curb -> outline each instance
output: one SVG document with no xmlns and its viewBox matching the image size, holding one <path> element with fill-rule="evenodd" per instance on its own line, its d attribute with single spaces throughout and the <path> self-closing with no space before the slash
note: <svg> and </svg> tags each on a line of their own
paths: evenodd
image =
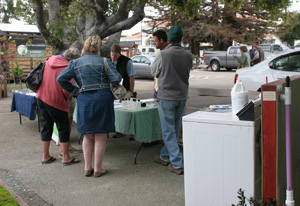
<svg viewBox="0 0 300 206">
<path fill-rule="evenodd" d="M 1 185 L 8 190 L 12 197 L 17 201 L 20 206 L 29 206 L 26 202 L 21 199 L 21 197 L 16 194 L 5 182 L 0 179 L 0 185 Z"/>
</svg>

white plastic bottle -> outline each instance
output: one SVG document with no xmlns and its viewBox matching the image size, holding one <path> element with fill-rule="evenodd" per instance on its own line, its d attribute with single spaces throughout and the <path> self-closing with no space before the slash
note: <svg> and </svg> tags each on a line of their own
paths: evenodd
<svg viewBox="0 0 300 206">
<path fill-rule="evenodd" d="M 245 105 L 246 104 L 247 104 L 249 100 L 248 96 L 248 92 L 240 80 L 238 80 L 234 86 L 231 91 L 231 96 L 232 110 L 233 116 L 237 118 L 235 114 L 241 110 Z"/>
<path fill-rule="evenodd" d="M 124 108 L 127 109 L 128 107 L 128 99 L 126 97 L 124 103 Z"/>
<path fill-rule="evenodd" d="M 129 103 L 129 108 L 132 109 L 134 108 L 133 98 L 130 98 Z"/>
<path fill-rule="evenodd" d="M 122 102 L 122 109 L 125 109 L 125 99 L 123 99 Z"/>
<path fill-rule="evenodd" d="M 132 101 L 133 105 L 133 109 L 136 110 L 137 108 L 137 103 L 136 99 L 133 99 L 133 103 Z"/>
</svg>

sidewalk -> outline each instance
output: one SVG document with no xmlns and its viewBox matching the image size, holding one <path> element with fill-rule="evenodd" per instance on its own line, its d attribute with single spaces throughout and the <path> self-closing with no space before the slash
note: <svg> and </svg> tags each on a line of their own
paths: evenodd
<svg viewBox="0 0 300 206">
<path fill-rule="evenodd" d="M 48 165 L 41 165 L 42 151 L 41 143 L 37 120 L 31 122 L 27 117 L 22 117 L 22 125 L 19 124 L 19 113 L 10 111 L 12 94 L 7 98 L 0 99 L 0 180 L 4 181 L 8 186 L 30 206 L 46 206 L 50 205 L 59 206 L 80 206 L 84 205 L 95 206 L 121 206 L 125 205 L 136 206 L 159 206 L 161 205 L 184 206 L 184 175 L 177 175 L 168 171 L 167 168 L 153 161 L 153 156 L 160 153 L 161 145 L 157 145 L 142 148 L 137 158 L 137 165 L 133 164 L 133 158 L 141 143 L 135 141 L 131 141 L 127 138 L 120 138 L 114 139 L 110 137 L 107 142 L 107 147 L 104 159 L 104 168 L 110 172 L 101 178 L 88 177 L 84 177 L 83 173 L 84 169 L 83 157 L 82 153 L 74 155 L 83 161 L 79 164 L 68 166 L 63 166 L 59 157 L 59 149 L 53 141 L 50 147 L 50 153 L 58 159 L 55 162 Z M 186 113 L 191 113 L 196 111 L 211 104 L 230 104 L 230 89 L 221 87 L 214 90 L 206 89 L 201 85 L 194 85 L 190 88 L 187 106 Z M 151 98 L 153 93 L 153 81 L 136 81 L 136 89 L 140 99 Z M 71 140 L 71 146 L 78 148 L 82 148 L 77 142 L 77 134 L 75 122 L 72 127 Z"/>
<path fill-rule="evenodd" d="M 79 206 L 83 205 L 96 206 L 135 205 L 139 206 L 156 205 L 184 205 L 184 175 L 179 176 L 168 171 L 167 168 L 153 161 L 153 156 L 160 153 L 161 145 L 156 145 L 149 147 L 144 147 L 139 154 L 137 160 L 137 165 L 133 165 L 133 157 L 141 143 L 135 141 L 131 141 L 127 138 L 120 138 L 114 139 L 110 137 L 107 142 L 107 148 L 104 160 L 104 168 L 110 172 L 101 178 L 87 177 L 83 176 L 84 166 L 82 153 L 74 155 L 83 161 L 79 164 L 68 166 L 63 166 L 59 157 L 59 148 L 52 142 L 50 148 L 51 155 L 55 156 L 58 159 L 53 163 L 46 165 L 41 165 L 42 151 L 40 136 L 38 129 L 37 120 L 31 122 L 27 117 L 22 117 L 22 125 L 19 124 L 19 116 L 17 112 L 10 112 L 11 100 L 11 93 L 8 98 L 1 99 L 0 104 L 0 120 L 1 124 L 0 143 L 0 180 L 2 180 L 30 206 L 39 205 L 54 205 Z M 77 142 L 77 135 L 75 123 L 73 124 L 71 138 L 71 145 L 77 148 L 81 147 Z"/>
</svg>

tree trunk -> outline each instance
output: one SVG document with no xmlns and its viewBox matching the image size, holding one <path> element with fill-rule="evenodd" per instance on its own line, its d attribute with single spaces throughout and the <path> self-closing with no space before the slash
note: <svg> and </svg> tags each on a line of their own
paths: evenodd
<svg viewBox="0 0 300 206">
<path fill-rule="evenodd" d="M 225 42 L 221 39 L 216 39 L 212 41 L 213 46 L 214 50 L 226 51 L 229 46 L 232 46 L 232 41 L 225 41 Z"/>
<path fill-rule="evenodd" d="M 190 41 L 191 49 L 191 53 L 194 55 L 198 55 L 199 56 L 200 47 L 199 46 L 199 42 L 195 39 L 191 39 Z"/>
<path fill-rule="evenodd" d="M 142 20 L 145 16 L 144 9 L 147 0 L 133 1 L 135 0 L 125 0 L 119 1 L 113 9 L 108 5 L 108 1 L 104 0 L 99 0 L 95 1 L 87 0 L 77 1 L 78 4 L 61 3 L 64 1 L 52 0 L 45 3 L 41 0 L 33 0 L 37 25 L 41 34 L 48 44 L 61 51 L 69 47 L 70 44 L 74 41 L 80 39 L 81 42 L 84 42 L 86 38 L 92 35 L 98 35 L 103 39 L 109 36 L 109 39 L 106 43 L 102 45 L 101 51 L 103 55 L 108 55 L 110 46 L 114 43 L 119 43 L 121 31 L 129 29 Z M 72 18 L 76 19 L 76 29 L 73 25 L 68 25 L 69 21 L 65 21 L 66 16 L 63 16 L 63 9 L 67 10 L 71 8 L 71 15 L 68 19 Z M 131 11 L 132 15 L 128 15 Z"/>
<path fill-rule="evenodd" d="M 100 55 L 104 57 L 109 57 L 110 55 L 110 47 L 114 44 L 119 44 L 121 35 L 121 32 L 118 32 L 114 34 L 109 37 L 108 41 L 104 43 L 101 47 L 100 51 Z"/>
</svg>

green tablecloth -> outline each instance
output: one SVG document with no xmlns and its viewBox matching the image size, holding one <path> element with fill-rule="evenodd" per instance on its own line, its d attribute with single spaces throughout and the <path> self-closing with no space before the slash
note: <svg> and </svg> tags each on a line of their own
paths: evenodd
<svg viewBox="0 0 300 206">
<path fill-rule="evenodd" d="M 158 107 L 143 107 L 138 110 L 124 110 L 120 108 L 115 109 L 115 125 L 116 131 L 125 134 L 133 134 L 135 139 L 140 142 L 149 143 L 153 141 L 159 140 L 162 138 L 162 134 L 160 120 L 158 111 Z M 77 104 L 73 114 L 73 120 L 77 123 Z"/>
<path fill-rule="evenodd" d="M 121 133 L 128 134 L 133 134 L 135 139 L 140 142 L 149 143 L 153 141 L 160 140 L 162 137 L 161 127 L 159 115 L 157 107 L 145 107 L 138 110 L 131 110 L 115 109 L 115 123 L 116 131 Z"/>
</svg>

